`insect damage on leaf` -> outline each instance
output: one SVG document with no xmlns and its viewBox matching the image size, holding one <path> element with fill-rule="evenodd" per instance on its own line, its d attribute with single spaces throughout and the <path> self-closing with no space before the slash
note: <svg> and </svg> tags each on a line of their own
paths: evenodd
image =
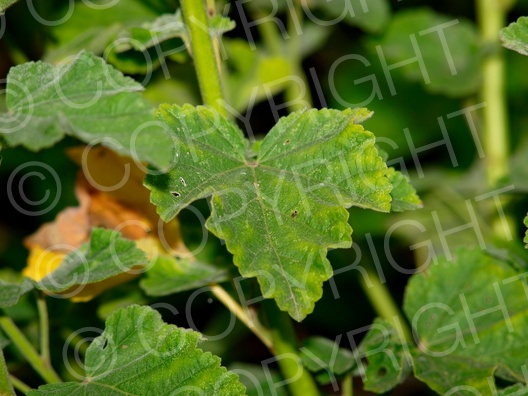
<svg viewBox="0 0 528 396">
<path fill-rule="evenodd" d="M 351 228 L 348 223 L 347 207 L 356 206 L 386 212 L 391 209 L 391 184 L 386 175 L 387 167 L 375 147 L 374 135 L 358 124 L 372 114 L 365 109 L 339 111 L 330 109 L 299 111 L 281 119 L 260 144 L 255 156 L 247 157 L 249 143 L 238 128 L 211 108 L 183 106 L 161 106 L 159 116 L 172 130 L 179 152 L 175 169 L 164 175 L 148 175 L 144 182 L 151 191 L 151 201 L 157 205 L 160 216 L 167 222 L 195 200 L 211 196 L 211 216 L 205 225 L 215 234 L 226 241 L 227 248 L 234 256 L 234 262 L 244 277 L 257 277 L 264 297 L 275 299 L 279 307 L 299 321 L 312 311 L 315 303 L 322 295 L 322 283 L 332 275 L 332 269 L 326 257 L 328 248 L 342 248 L 351 246 Z M 189 188 L 182 190 L 182 173 Z"/>
</svg>

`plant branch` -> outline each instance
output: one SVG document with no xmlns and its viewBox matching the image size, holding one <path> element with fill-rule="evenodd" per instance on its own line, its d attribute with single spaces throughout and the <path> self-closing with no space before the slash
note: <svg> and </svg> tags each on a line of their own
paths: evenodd
<svg viewBox="0 0 528 396">
<path fill-rule="evenodd" d="M 47 306 L 44 294 L 37 291 L 37 307 L 39 315 L 39 322 L 40 344 L 40 353 L 44 361 L 47 365 L 51 367 L 51 362 L 49 342 L 49 323 Z"/>
<path fill-rule="evenodd" d="M 13 388 L 13 383 L 10 379 L 10 376 L 6 364 L 2 349 L 0 347 L 0 395 L 11 396 L 16 396 Z"/>
<path fill-rule="evenodd" d="M 371 284 L 367 285 L 364 277 L 360 277 L 360 283 L 363 290 L 367 296 L 377 314 L 392 324 L 396 330 L 402 332 L 401 336 L 408 342 L 411 342 L 413 338 L 410 330 L 407 325 L 390 292 L 385 284 L 381 283 L 377 275 L 368 270 L 367 273 Z M 395 320 L 396 317 L 400 320 Z"/>
<path fill-rule="evenodd" d="M 213 41 L 209 31 L 209 25 L 205 0 L 181 0 L 180 3 L 182 10 L 185 23 L 189 31 L 191 49 L 201 93 L 202 97 L 203 103 L 212 107 L 226 117 L 228 115 L 224 105 L 224 97 L 222 84 L 214 50 Z M 211 0 L 207 3 L 211 7 Z"/>
<path fill-rule="evenodd" d="M 22 332 L 10 318 L 6 316 L 0 316 L 0 326 L 25 358 L 40 376 L 48 383 L 57 383 L 62 381 L 52 368 L 53 367 L 48 366 Z"/>
<path fill-rule="evenodd" d="M 272 351 L 277 359 L 277 363 L 285 380 L 288 381 L 288 386 L 293 396 L 319 396 L 319 391 L 310 373 L 304 368 L 298 353 L 298 349 L 297 340 L 289 316 L 285 313 L 280 311 L 273 300 L 265 300 L 264 305 L 273 344 Z"/>
<path fill-rule="evenodd" d="M 219 301 L 223 303 L 232 313 L 247 326 L 250 331 L 252 331 L 270 350 L 272 347 L 272 342 L 269 331 L 258 322 L 257 318 L 250 318 L 243 309 L 227 292 L 224 288 L 216 284 L 212 284 L 209 286 L 211 291 Z"/>
<path fill-rule="evenodd" d="M 16 389 L 21 392 L 25 394 L 27 394 L 32 388 L 17 378 L 11 375 L 10 378 L 11 382 L 15 388 Z"/>
<path fill-rule="evenodd" d="M 484 59 L 482 66 L 483 81 L 480 93 L 482 100 L 487 104 L 483 109 L 484 142 L 486 157 L 486 166 L 488 182 L 490 186 L 494 187 L 500 178 L 508 174 L 509 166 L 508 162 L 509 148 L 508 126 L 504 77 L 505 71 L 504 52 L 499 44 L 499 30 L 506 24 L 506 7 L 501 1 L 493 0 L 477 0 L 476 4 L 477 18 L 483 43 L 492 50 L 491 55 Z"/>
</svg>

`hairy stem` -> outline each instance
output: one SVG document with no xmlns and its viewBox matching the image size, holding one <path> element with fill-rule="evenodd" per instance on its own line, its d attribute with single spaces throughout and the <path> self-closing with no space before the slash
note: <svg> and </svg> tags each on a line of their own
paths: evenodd
<svg viewBox="0 0 528 396">
<path fill-rule="evenodd" d="M 203 103 L 212 107 L 221 114 L 227 117 L 227 112 L 224 105 L 224 97 L 222 84 L 214 50 L 213 40 L 209 32 L 209 25 L 205 0 L 181 0 L 180 3 L 182 9 L 184 20 L 190 34 L 190 42 L 193 59 L 202 97 Z M 211 0 L 207 3 L 211 7 Z"/>
<path fill-rule="evenodd" d="M 10 376 L 11 383 L 12 383 L 15 389 L 25 394 L 27 394 L 32 388 L 17 378 L 13 376 Z"/>
<path fill-rule="evenodd" d="M 221 302 L 259 338 L 270 350 L 273 344 L 268 330 L 261 325 L 256 318 L 252 318 L 248 316 L 244 310 L 227 292 L 224 288 L 216 284 L 210 284 L 210 289 L 217 299 Z"/>
<path fill-rule="evenodd" d="M 48 366 L 32 345 L 27 339 L 22 332 L 10 318 L 6 316 L 0 316 L 0 326 L 13 343 L 18 349 L 24 357 L 41 377 L 48 383 L 57 383 L 62 381 L 52 368 L 53 367 Z"/>
<path fill-rule="evenodd" d="M 318 389 L 311 375 L 303 366 L 300 358 L 298 352 L 297 340 L 289 316 L 285 313 L 280 311 L 273 300 L 265 300 L 264 305 L 273 344 L 272 350 L 277 359 L 277 363 L 285 380 L 288 381 L 288 386 L 290 391 L 293 396 L 315 396 L 319 395 Z"/>
<path fill-rule="evenodd" d="M 8 372 L 5 360 L 2 349 L 0 347 L 0 395 L 11 396 L 15 396 L 15 394 L 12 383 L 10 380 L 9 372 Z"/>
</svg>

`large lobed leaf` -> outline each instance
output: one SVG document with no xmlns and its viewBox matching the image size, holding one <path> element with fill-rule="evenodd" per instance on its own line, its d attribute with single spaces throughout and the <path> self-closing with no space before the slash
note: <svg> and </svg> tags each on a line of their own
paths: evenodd
<svg viewBox="0 0 528 396">
<path fill-rule="evenodd" d="M 513 382 L 524 384 L 526 380 L 522 370 L 528 363 L 526 352 L 528 345 L 528 321 L 527 286 L 525 277 L 507 263 L 478 250 L 460 249 L 452 262 L 442 258 L 426 272 L 413 276 L 407 288 L 404 303 L 404 310 L 413 326 L 418 348 L 412 351 L 415 375 L 436 391 L 443 394 L 459 386 L 470 387 L 479 394 L 491 396 L 495 390 L 490 388 L 489 380 L 494 376 Z"/>
<path fill-rule="evenodd" d="M 22 296 L 34 288 L 33 284 L 28 278 L 24 278 L 21 282 L 16 283 L 12 282 L 8 282 L 0 279 L 0 309 L 9 307 L 17 304 L 21 296 Z"/>
<path fill-rule="evenodd" d="M 524 55 L 528 55 L 528 17 L 521 17 L 515 22 L 511 23 L 508 27 L 501 29 L 499 35 L 503 46 Z"/>
<path fill-rule="evenodd" d="M 234 262 L 244 277 L 257 277 L 264 297 L 275 298 L 280 308 L 299 321 L 313 310 L 314 302 L 322 296 L 322 282 L 332 275 L 331 267 L 326 257 L 328 248 L 348 247 L 351 243 L 351 229 L 347 222 L 348 214 L 345 208 L 353 205 L 386 212 L 390 210 L 390 192 L 392 187 L 386 176 L 386 166 L 374 146 L 374 135 L 357 124 L 371 114 L 363 109 L 339 111 L 326 109 L 301 111 L 281 119 L 266 137 L 255 154 L 240 130 L 213 110 L 203 107 L 161 106 L 160 117 L 171 127 L 179 149 L 177 166 L 167 174 L 147 176 L 146 185 L 152 190 L 151 199 L 158 207 L 158 212 L 165 221 L 170 220 L 193 201 L 212 195 L 212 214 L 206 225 L 214 234 L 226 241 L 227 247 L 234 255 Z"/>
<path fill-rule="evenodd" d="M 221 396 L 244 395 L 244 389 L 237 376 L 220 366 L 220 358 L 198 349 L 197 345 L 201 338 L 199 333 L 163 323 L 160 313 L 149 307 L 134 305 L 114 312 L 107 320 L 104 333 L 92 341 L 86 352 L 85 366 L 86 376 L 82 383 L 72 382 L 41 386 L 38 390 L 30 391 L 29 395 L 73 396 L 78 395 L 144 395 L 175 394 L 188 395 L 199 394 Z"/>
<path fill-rule="evenodd" d="M 11 68 L 7 80 L 7 113 L 0 113 L 0 129 L 6 142 L 12 146 L 21 145 L 35 151 L 51 146 L 68 134 L 89 144 L 97 139 L 121 154 L 133 155 L 158 167 L 165 167 L 171 163 L 173 147 L 171 138 L 155 119 L 152 107 L 137 93 L 143 89 L 141 85 L 130 78 L 124 76 L 118 71 L 94 55 L 83 51 L 74 58 L 71 63 L 55 65 L 43 62 L 31 62 Z"/>
</svg>

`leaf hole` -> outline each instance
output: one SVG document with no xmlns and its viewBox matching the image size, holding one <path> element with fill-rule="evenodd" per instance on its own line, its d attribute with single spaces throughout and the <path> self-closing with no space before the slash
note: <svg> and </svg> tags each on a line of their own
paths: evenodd
<svg viewBox="0 0 528 396">
<path fill-rule="evenodd" d="M 292 218 L 296 218 L 298 215 L 298 211 L 296 210 L 294 210 L 291 215 Z"/>
<path fill-rule="evenodd" d="M 286 145 L 290 144 L 290 139 L 288 139 L 283 143 Z"/>
<path fill-rule="evenodd" d="M 105 338 L 103 343 L 101 347 L 102 350 L 104 350 L 108 347 L 108 343 L 109 344 L 107 339 Z"/>
<path fill-rule="evenodd" d="M 386 368 L 384 367 L 382 367 L 378 370 L 377 375 L 377 376 L 382 378 L 386 376 L 388 372 Z"/>
<path fill-rule="evenodd" d="M 173 191 L 173 192 L 170 193 L 175 197 L 179 197 L 182 195 L 178 192 Z"/>
<path fill-rule="evenodd" d="M 187 186 L 186 182 L 183 177 L 179 177 L 181 178 L 179 179 L 182 185 L 185 187 Z"/>
</svg>

